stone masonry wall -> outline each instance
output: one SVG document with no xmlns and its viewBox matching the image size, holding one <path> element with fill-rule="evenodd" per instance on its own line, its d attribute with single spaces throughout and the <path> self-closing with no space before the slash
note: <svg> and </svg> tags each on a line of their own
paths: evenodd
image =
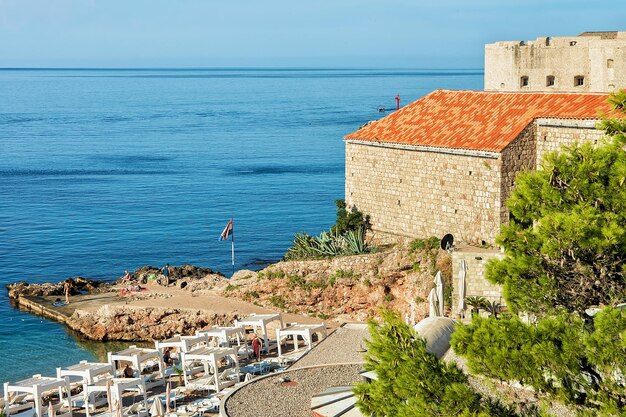
<svg viewBox="0 0 626 417">
<path fill-rule="evenodd" d="M 504 305 L 504 300 L 502 296 L 502 288 L 487 281 L 485 277 L 485 266 L 490 259 L 497 258 L 501 259 L 505 254 L 495 250 L 487 250 L 469 247 L 471 248 L 463 248 L 452 252 L 453 288 L 452 298 L 453 302 L 453 311 L 456 315 L 459 301 L 459 294 L 458 277 L 462 259 L 465 260 L 467 266 L 465 291 L 465 297 L 477 296 L 481 296 L 490 301 L 494 301 Z"/>
<path fill-rule="evenodd" d="M 540 118 L 535 121 L 537 136 L 537 148 L 536 167 L 538 168 L 545 154 L 552 151 L 558 151 L 564 146 L 590 141 L 595 143 L 604 137 L 604 132 L 596 129 L 597 120 L 557 119 Z"/>
<path fill-rule="evenodd" d="M 530 124 L 522 132 L 512 143 L 503 150 L 502 155 L 502 174 L 501 193 L 502 203 L 500 207 L 500 218 L 502 223 L 507 223 L 509 220 L 509 211 L 506 206 L 506 202 L 510 195 L 515 185 L 515 180 L 519 172 L 526 170 L 533 170 L 536 166 L 536 129 L 534 124 Z"/>
<path fill-rule="evenodd" d="M 500 177 L 501 161 L 498 154 L 488 157 L 483 157 L 436 152 L 418 151 L 374 144 L 365 144 L 354 141 L 346 141 L 346 201 L 349 206 L 354 206 L 370 216 L 374 231 L 414 237 L 441 236 L 451 232 L 459 242 L 478 244 L 485 243 L 492 244 L 500 225 Z"/>
</svg>

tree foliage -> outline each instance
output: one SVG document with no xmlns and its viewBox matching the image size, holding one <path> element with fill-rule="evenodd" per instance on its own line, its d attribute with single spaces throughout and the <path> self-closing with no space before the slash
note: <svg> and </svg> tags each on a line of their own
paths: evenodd
<svg viewBox="0 0 626 417">
<path fill-rule="evenodd" d="M 507 305 L 514 311 L 523 311 L 540 315 L 548 314 L 562 308 L 581 313 L 590 305 L 611 304 L 623 300 L 626 294 L 626 177 L 626 121 L 619 119 L 606 119 L 599 125 L 612 137 L 599 144 L 584 143 L 566 147 L 563 151 L 546 154 L 540 170 L 520 173 L 516 179 L 517 184 L 507 204 L 511 214 L 511 223 L 502 227 L 497 241 L 505 250 L 505 259 L 489 262 L 486 275 L 490 281 L 503 285 Z M 611 101 L 618 112 L 625 114 L 626 91 L 612 96 Z"/>
<path fill-rule="evenodd" d="M 382 313 L 382 323 L 369 322 L 371 339 L 367 342 L 368 350 L 365 356 L 365 370 L 376 372 L 377 381 L 359 383 L 354 389 L 359 409 L 366 415 L 409 417 L 454 416 L 481 416 L 514 416 L 515 414 L 503 406 L 485 401 L 468 385 L 466 377 L 456 365 L 443 363 L 427 351 L 425 341 L 421 338 L 393 312 L 384 309 Z"/>
<path fill-rule="evenodd" d="M 509 317 L 500 319 L 475 317 L 470 325 L 458 325 L 453 335 L 451 344 L 455 352 L 465 357 L 472 372 L 509 382 L 515 381 L 570 404 L 580 406 L 581 415 L 626 415 L 626 311 L 608 307 L 598 313 L 589 327 L 576 313 L 561 312 L 555 316 L 543 318 L 532 324 L 526 324 L 517 317 Z"/>
</svg>

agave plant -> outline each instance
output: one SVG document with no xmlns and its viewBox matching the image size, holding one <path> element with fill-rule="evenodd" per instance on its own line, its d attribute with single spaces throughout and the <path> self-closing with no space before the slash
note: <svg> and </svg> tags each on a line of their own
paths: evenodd
<svg viewBox="0 0 626 417">
<path fill-rule="evenodd" d="M 363 228 L 357 228 L 359 229 L 348 231 L 343 237 L 345 245 L 345 250 L 346 254 L 361 254 L 367 252 L 367 246 L 364 235 Z"/>
</svg>

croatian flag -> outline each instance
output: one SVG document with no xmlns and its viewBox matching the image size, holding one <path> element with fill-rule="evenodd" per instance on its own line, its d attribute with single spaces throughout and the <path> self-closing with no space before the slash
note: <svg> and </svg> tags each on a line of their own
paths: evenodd
<svg viewBox="0 0 626 417">
<path fill-rule="evenodd" d="M 229 236 L 233 233 L 234 223 L 232 218 L 228 223 L 223 231 L 220 236 L 219 240 L 222 241 L 226 240 L 230 237 Z"/>
</svg>

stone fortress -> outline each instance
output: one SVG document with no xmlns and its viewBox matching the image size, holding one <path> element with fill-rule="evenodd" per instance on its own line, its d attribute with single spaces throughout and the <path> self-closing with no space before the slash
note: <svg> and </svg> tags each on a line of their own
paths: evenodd
<svg viewBox="0 0 626 417">
<path fill-rule="evenodd" d="M 576 142 L 601 140 L 603 133 L 595 128 L 602 112 L 610 114 L 607 92 L 626 87 L 626 32 L 585 33 L 574 38 L 540 38 L 534 43 L 500 42 L 486 46 L 485 91 L 459 91 L 437 90 L 379 120 L 368 123 L 346 137 L 345 202 L 369 215 L 375 240 L 388 240 L 402 236 L 412 238 L 454 234 L 457 250 L 452 255 L 454 272 L 465 261 L 468 269 L 467 296 L 483 296 L 502 303 L 501 290 L 484 280 L 484 264 L 490 258 L 502 255 L 494 244 L 501 225 L 510 219 L 506 203 L 519 172 L 538 168 L 545 153 Z M 576 76 L 584 77 L 581 85 L 573 85 Z M 547 76 L 554 76 L 554 83 L 547 85 Z"/>
<path fill-rule="evenodd" d="M 554 91 L 577 92 L 610 92 L 626 85 L 626 32 L 586 32 L 574 37 L 540 37 L 533 41 L 510 41 L 493 43 L 485 45 L 485 66 L 484 87 L 486 91 Z"/>
</svg>

